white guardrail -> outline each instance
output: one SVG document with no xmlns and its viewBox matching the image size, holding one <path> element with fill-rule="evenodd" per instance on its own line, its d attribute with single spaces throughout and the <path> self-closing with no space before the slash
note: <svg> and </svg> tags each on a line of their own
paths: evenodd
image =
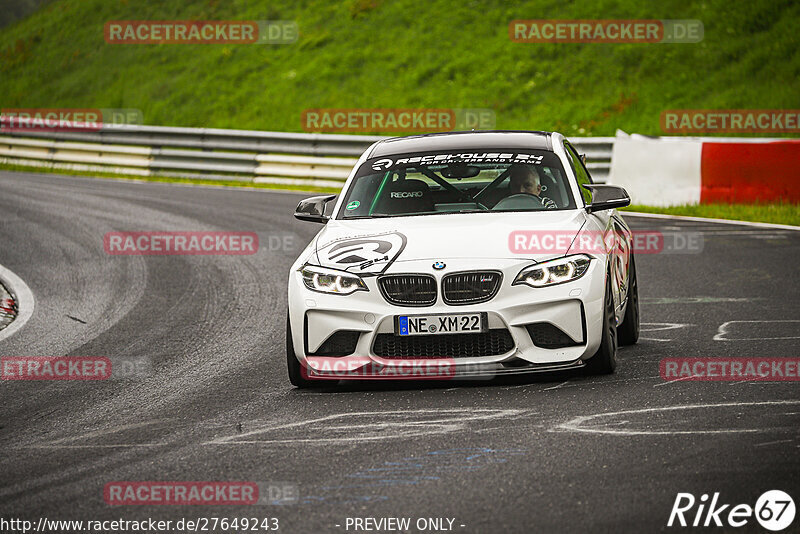
<svg viewBox="0 0 800 534">
<path fill-rule="evenodd" d="M 104 125 L 101 129 L 88 131 L 13 131 L 0 133 L 0 163 L 85 172 L 100 172 L 144 176 L 161 176 L 248 181 L 259 183 L 298 184 L 340 188 L 361 154 L 369 145 L 385 137 L 329 134 L 309 134 L 177 127 Z M 587 165 L 596 182 L 605 182 L 609 174 L 614 137 L 570 138 L 576 149 L 587 156 Z"/>
</svg>

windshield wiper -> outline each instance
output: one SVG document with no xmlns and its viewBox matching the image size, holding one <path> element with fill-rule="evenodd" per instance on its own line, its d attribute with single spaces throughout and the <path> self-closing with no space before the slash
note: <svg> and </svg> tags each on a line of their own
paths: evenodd
<svg viewBox="0 0 800 534">
<path fill-rule="evenodd" d="M 385 218 L 394 217 L 394 215 L 386 214 L 373 214 L 371 215 L 355 216 L 347 217 L 343 217 L 344 220 L 367 219 L 376 218 Z"/>
</svg>

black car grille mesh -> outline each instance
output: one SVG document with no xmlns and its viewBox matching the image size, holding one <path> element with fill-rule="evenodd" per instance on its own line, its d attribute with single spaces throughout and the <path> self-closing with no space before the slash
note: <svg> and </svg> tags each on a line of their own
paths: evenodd
<svg viewBox="0 0 800 534">
<path fill-rule="evenodd" d="M 378 356 L 389 359 L 442 358 L 462 358 L 496 356 L 506 353 L 514 348 L 514 341 L 507 328 L 500 329 L 492 329 L 484 333 L 450 334 L 407 336 L 399 336 L 389 333 L 382 333 L 377 335 L 373 345 L 373 351 Z"/>
<path fill-rule="evenodd" d="M 420 274 L 401 274 L 399 275 L 390 275 L 382 276 L 378 281 L 380 290 L 385 299 L 392 304 L 404 306 L 429 306 L 435 303 L 437 298 L 437 291 L 436 282 L 433 276 Z"/>
<path fill-rule="evenodd" d="M 475 271 L 449 274 L 443 278 L 442 285 L 443 298 L 446 304 L 457 305 L 485 302 L 493 298 L 499 289 L 501 278 L 501 273 L 494 271 Z"/>
</svg>

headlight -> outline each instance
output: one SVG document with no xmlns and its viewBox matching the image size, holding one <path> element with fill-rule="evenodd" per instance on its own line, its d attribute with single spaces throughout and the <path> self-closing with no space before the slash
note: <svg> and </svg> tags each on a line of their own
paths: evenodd
<svg viewBox="0 0 800 534">
<path fill-rule="evenodd" d="M 534 287 L 540 287 L 549 286 L 576 280 L 585 274 L 591 262 L 591 258 L 586 255 L 576 255 L 548 261 L 525 268 L 516 277 L 512 285 L 524 284 Z"/>
<path fill-rule="evenodd" d="M 319 292 L 346 295 L 362 290 L 369 291 L 365 283 L 359 276 L 349 273 L 317 266 L 306 265 L 300 269 L 303 279 L 304 285 L 309 289 Z"/>
</svg>

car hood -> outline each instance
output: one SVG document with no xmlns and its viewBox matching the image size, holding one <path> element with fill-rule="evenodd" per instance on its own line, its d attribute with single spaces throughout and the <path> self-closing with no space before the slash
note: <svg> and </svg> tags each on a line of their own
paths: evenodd
<svg viewBox="0 0 800 534">
<path fill-rule="evenodd" d="M 541 261 L 565 255 L 563 251 L 559 253 L 514 253 L 509 240 L 513 232 L 553 233 L 567 237 L 576 235 L 586 221 L 585 211 L 581 210 L 560 210 L 549 212 L 525 213 L 482 213 L 430 215 L 353 220 L 331 219 L 317 237 L 314 248 L 318 265 L 363 274 L 384 272 L 392 263 L 421 260 L 476 259 L 512 259 Z"/>
</svg>

